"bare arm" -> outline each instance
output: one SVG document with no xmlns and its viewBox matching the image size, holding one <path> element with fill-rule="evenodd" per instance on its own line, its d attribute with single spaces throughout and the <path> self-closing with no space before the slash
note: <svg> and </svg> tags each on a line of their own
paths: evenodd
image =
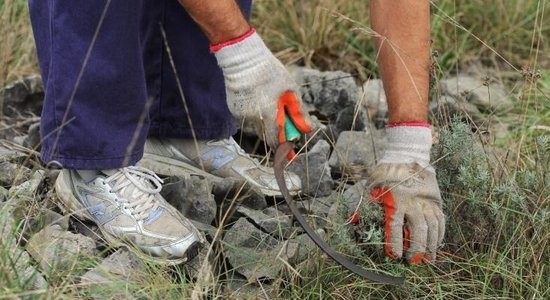
<svg viewBox="0 0 550 300">
<path fill-rule="evenodd" d="M 179 2 L 186 10 L 193 19 L 201 28 L 207 36 L 212 44 L 217 44 L 243 35 L 251 28 L 243 16 L 237 4 L 234 0 L 179 0 Z"/>
<path fill-rule="evenodd" d="M 376 43 L 379 50 L 378 60 L 386 94 L 388 98 L 389 112 L 389 123 L 404 122 L 427 122 L 429 83 L 429 69 L 430 61 L 429 50 L 430 44 L 429 0 L 371 0 L 371 23 L 373 28 L 380 36 L 376 38 Z"/>
</svg>

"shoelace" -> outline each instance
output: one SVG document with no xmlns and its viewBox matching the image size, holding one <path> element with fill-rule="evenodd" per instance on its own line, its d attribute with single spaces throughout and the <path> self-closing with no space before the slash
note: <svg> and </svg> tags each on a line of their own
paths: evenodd
<svg viewBox="0 0 550 300">
<path fill-rule="evenodd" d="M 124 205 L 126 209 L 128 209 L 137 220 L 144 220 L 149 216 L 149 212 L 155 210 L 159 205 L 158 201 L 155 200 L 155 195 L 161 191 L 163 181 L 154 172 L 142 167 L 131 166 L 119 169 L 116 173 L 108 177 L 104 182 L 108 184 L 111 184 L 112 192 L 120 194 L 124 200 Z"/>
</svg>

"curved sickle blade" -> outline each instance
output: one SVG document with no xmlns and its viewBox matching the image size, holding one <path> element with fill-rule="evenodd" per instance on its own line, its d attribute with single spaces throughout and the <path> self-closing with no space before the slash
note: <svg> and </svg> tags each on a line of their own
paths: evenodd
<svg viewBox="0 0 550 300">
<path fill-rule="evenodd" d="M 375 273 L 367 270 L 355 264 L 334 250 L 319 236 L 316 233 L 310 226 L 294 205 L 284 179 L 284 168 L 287 155 L 294 147 L 294 142 L 287 142 L 280 145 L 275 153 L 274 170 L 277 183 L 287 204 L 298 222 L 305 231 L 308 236 L 312 239 L 317 246 L 338 263 L 350 271 L 362 277 L 378 283 L 399 285 L 403 283 L 405 279 L 402 277 L 395 277 L 387 275 Z"/>
</svg>

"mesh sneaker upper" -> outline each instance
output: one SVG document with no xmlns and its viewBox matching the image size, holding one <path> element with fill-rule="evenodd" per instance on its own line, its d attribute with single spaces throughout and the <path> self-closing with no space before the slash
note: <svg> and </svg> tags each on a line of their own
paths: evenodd
<svg viewBox="0 0 550 300">
<path fill-rule="evenodd" d="M 200 240 L 200 235 L 193 225 L 163 199 L 160 193 L 162 180 L 149 170 L 138 167 L 127 167 L 100 174 L 91 181 L 85 181 L 75 170 L 63 170 L 56 184 L 56 189 L 61 199 L 65 205 L 73 209 L 77 215 L 87 218 L 97 223 L 100 228 L 107 238 L 135 246 L 145 252 L 155 257 L 178 258 L 185 258 L 185 253 L 188 248 Z"/>
<path fill-rule="evenodd" d="M 230 177 L 235 178 L 244 179 L 261 190 L 267 195 L 280 195 L 279 187 L 276 182 L 273 169 L 269 167 L 262 166 L 258 160 L 252 157 L 245 152 L 232 137 L 225 139 L 208 141 L 185 139 L 148 139 L 145 146 L 145 153 L 148 155 L 154 155 L 162 157 L 169 157 L 192 165 L 214 175 L 225 178 Z M 301 182 L 299 177 L 293 173 L 286 172 L 285 179 L 290 191 L 296 193 L 301 189 Z"/>
</svg>

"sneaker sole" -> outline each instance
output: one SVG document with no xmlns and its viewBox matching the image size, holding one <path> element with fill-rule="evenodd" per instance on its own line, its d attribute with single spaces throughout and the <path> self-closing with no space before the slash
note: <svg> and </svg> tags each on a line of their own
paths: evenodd
<svg viewBox="0 0 550 300">
<path fill-rule="evenodd" d="M 199 253 L 201 248 L 202 248 L 202 244 L 201 243 L 197 241 L 190 245 L 187 251 L 186 250 L 187 257 L 187 261 L 191 261 L 193 259 L 198 256 Z"/>
<path fill-rule="evenodd" d="M 191 244 L 185 254 L 186 257 L 179 259 L 158 258 L 147 254 L 137 248 L 122 242 L 101 227 L 101 226 L 97 226 L 106 241 L 108 245 L 115 247 L 123 247 L 145 260 L 161 265 L 177 265 L 188 262 L 197 255 L 202 245 L 199 238 Z M 95 223 L 92 217 L 91 217 L 86 213 L 86 209 L 80 205 L 73 193 L 71 187 L 68 186 L 62 178 L 58 178 L 55 183 L 54 188 L 60 203 L 59 207 L 65 215 L 73 215 L 82 220 L 86 220 Z M 59 176 L 63 176 L 63 174 L 59 174 Z"/>
<path fill-rule="evenodd" d="M 143 157 L 138 163 L 138 165 L 146 168 L 158 174 L 166 175 L 171 176 L 179 176 L 186 177 L 192 175 L 204 177 L 208 179 L 213 182 L 222 182 L 224 178 L 211 174 L 188 163 L 184 162 L 180 160 L 154 154 L 144 153 Z"/>
<path fill-rule="evenodd" d="M 144 153 L 143 158 L 138 163 L 138 165 L 146 168 L 158 174 L 170 176 L 179 176 L 186 177 L 192 175 L 200 176 L 208 179 L 212 182 L 217 183 L 222 182 L 224 178 L 207 172 L 188 163 L 179 160 L 153 154 Z M 266 189 L 256 185 L 250 185 L 257 187 L 265 196 L 282 197 L 280 190 Z M 289 193 L 293 196 L 300 194 L 300 190 L 294 190 Z"/>
</svg>

